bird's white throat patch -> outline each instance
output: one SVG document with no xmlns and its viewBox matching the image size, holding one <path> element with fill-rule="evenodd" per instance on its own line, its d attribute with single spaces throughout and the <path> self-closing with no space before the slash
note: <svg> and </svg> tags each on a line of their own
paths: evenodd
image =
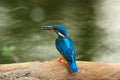
<svg viewBox="0 0 120 80">
<path fill-rule="evenodd" d="M 62 37 L 65 37 L 62 33 L 58 32 L 58 35 Z"/>
</svg>

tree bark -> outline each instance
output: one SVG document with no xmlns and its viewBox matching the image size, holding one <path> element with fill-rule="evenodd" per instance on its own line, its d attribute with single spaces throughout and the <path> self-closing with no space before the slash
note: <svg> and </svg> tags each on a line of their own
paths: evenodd
<svg viewBox="0 0 120 80">
<path fill-rule="evenodd" d="M 91 62 L 77 61 L 77 65 L 79 70 L 79 72 L 75 73 L 70 73 L 66 63 L 64 62 L 60 63 L 56 61 L 47 61 L 43 62 L 29 62 L 21 63 L 5 64 L 1 64 L 0 67 L 0 80 L 120 80 L 120 63 L 107 63 L 95 62 Z"/>
</svg>

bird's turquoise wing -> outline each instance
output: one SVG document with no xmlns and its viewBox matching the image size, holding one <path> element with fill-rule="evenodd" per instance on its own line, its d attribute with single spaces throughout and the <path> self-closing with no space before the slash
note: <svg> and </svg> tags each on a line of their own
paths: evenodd
<svg viewBox="0 0 120 80">
<path fill-rule="evenodd" d="M 71 62 L 75 61 L 76 56 L 75 53 L 74 47 L 73 43 L 70 38 L 57 38 L 56 41 L 56 47 L 59 52 L 65 57 L 67 61 L 71 61 Z"/>
</svg>

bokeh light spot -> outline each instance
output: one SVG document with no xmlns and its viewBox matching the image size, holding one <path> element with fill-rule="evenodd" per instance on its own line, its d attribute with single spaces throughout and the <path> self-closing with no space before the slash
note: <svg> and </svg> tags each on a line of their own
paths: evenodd
<svg viewBox="0 0 120 80">
<path fill-rule="evenodd" d="M 32 9 L 31 12 L 30 16 L 32 20 L 36 22 L 40 22 L 40 21 L 44 20 L 45 16 L 44 10 L 43 9 L 39 7 L 36 7 Z"/>
</svg>

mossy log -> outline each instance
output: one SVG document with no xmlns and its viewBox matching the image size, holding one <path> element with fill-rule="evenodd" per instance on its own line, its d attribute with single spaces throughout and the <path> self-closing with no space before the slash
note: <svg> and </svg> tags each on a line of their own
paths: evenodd
<svg viewBox="0 0 120 80">
<path fill-rule="evenodd" d="M 62 62 L 63 63 L 60 63 L 56 61 L 50 61 L 40 62 L 36 61 L 38 62 L 29 62 L 21 63 L 5 64 L 1 64 L 0 67 L 0 80 L 120 80 L 120 63 L 107 63 L 95 62 L 91 62 L 77 61 L 77 65 L 79 70 L 79 72 L 75 73 L 70 73 L 66 63 Z"/>
</svg>

